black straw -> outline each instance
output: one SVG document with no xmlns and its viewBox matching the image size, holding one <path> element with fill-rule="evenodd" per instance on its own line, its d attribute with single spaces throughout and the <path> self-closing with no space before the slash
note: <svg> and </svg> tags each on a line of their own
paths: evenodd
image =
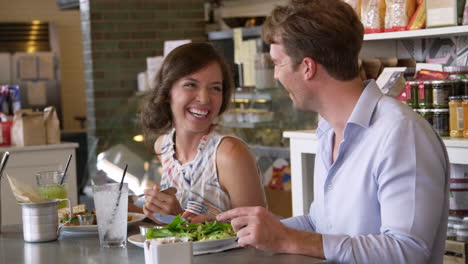
<svg viewBox="0 0 468 264">
<path fill-rule="evenodd" d="M 64 184 L 63 183 L 68 169 L 72 156 L 72 154 L 70 154 L 67 161 L 65 169 L 63 173 L 62 180 L 61 178 L 60 185 Z"/>
<path fill-rule="evenodd" d="M 119 191 L 121 191 L 124 181 L 125 176 L 127 171 L 128 165 L 129 164 L 125 164 L 124 172 L 123 173 L 119 188 Z"/>
<path fill-rule="evenodd" d="M 3 172 L 6 166 L 10 153 L 7 150 L 3 155 L 2 159 L 0 163 L 0 181 L 3 176 Z"/>
<path fill-rule="evenodd" d="M 125 164 L 125 166 L 120 184 L 119 188 L 119 192 L 117 198 L 116 204 L 114 208 L 113 209 L 111 217 L 108 224 L 110 226 L 112 226 L 117 210 L 118 206 L 119 208 L 120 198 L 122 193 L 121 190 L 123 186 L 124 180 L 128 166 L 128 164 Z M 111 229 L 107 229 L 106 233 L 104 235 L 104 240 L 107 240 L 108 234 L 110 230 Z"/>
</svg>

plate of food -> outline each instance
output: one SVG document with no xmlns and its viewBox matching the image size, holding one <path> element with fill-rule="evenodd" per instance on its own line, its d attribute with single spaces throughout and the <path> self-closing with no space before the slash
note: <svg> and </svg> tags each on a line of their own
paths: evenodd
<svg viewBox="0 0 468 264">
<path fill-rule="evenodd" d="M 61 232 L 69 233 L 86 234 L 93 234 L 98 233 L 98 228 L 95 221 L 91 224 L 81 225 L 79 221 L 77 216 L 82 215 L 92 215 L 95 213 L 88 213 L 84 205 L 77 205 L 72 208 L 73 212 L 75 216 L 70 222 L 68 216 L 69 218 L 68 208 L 62 208 L 67 210 L 59 209 L 59 218 L 61 226 Z M 128 226 L 131 226 L 145 219 L 145 214 L 134 213 L 128 212 Z"/>
<path fill-rule="evenodd" d="M 146 239 L 170 237 L 184 237 L 193 242 L 193 251 L 194 255 L 219 252 L 230 249 L 240 247 L 237 243 L 237 237 L 230 224 L 223 224 L 216 221 L 211 223 L 206 221 L 204 224 L 191 224 L 181 219 L 178 215 L 171 223 L 164 227 L 155 229 L 151 229 L 147 232 L 147 236 L 146 238 L 140 234 L 133 235 L 127 238 L 129 242 L 137 246 L 142 248 Z"/>
</svg>

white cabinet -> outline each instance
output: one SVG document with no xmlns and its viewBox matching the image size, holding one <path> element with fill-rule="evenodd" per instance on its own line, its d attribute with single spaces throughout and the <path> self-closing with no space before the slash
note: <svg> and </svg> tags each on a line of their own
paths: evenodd
<svg viewBox="0 0 468 264">
<path fill-rule="evenodd" d="M 0 183 L 0 209 L 1 225 L 17 224 L 22 222 L 21 208 L 17 203 L 6 178 L 6 174 L 19 180 L 33 187 L 36 187 L 35 173 L 39 171 L 64 170 L 69 153 L 73 155 L 67 173 L 66 180 L 68 184 L 68 197 L 71 201 L 72 205 L 77 204 L 77 179 L 76 175 L 75 150 L 79 145 L 76 143 L 64 143 L 56 145 L 30 146 L 24 147 L 4 147 L 0 148 L 0 158 L 4 151 L 10 151 L 10 156 L 4 172 L 5 176 Z"/>
</svg>

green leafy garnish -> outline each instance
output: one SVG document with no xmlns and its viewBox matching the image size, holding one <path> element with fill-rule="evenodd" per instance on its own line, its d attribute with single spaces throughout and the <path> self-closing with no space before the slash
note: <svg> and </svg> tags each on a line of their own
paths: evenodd
<svg viewBox="0 0 468 264">
<path fill-rule="evenodd" d="M 172 222 L 164 227 L 159 229 L 151 229 L 147 231 L 146 238 L 149 239 L 153 238 L 176 237 L 185 237 L 192 241 L 199 241 L 214 240 L 232 237 L 236 235 L 232 228 L 231 224 L 223 224 L 217 221 L 211 222 L 206 221 L 205 223 L 201 224 L 194 224 L 184 221 L 179 215 L 174 218 Z"/>
</svg>

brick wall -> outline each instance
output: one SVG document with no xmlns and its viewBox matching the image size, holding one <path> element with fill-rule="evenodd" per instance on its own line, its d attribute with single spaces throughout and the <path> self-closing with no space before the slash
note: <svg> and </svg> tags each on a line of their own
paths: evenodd
<svg viewBox="0 0 468 264">
<path fill-rule="evenodd" d="M 203 4 L 205 0 L 81 0 L 80 4 L 85 72 L 87 115 L 88 120 L 87 129 L 89 149 L 93 149 L 96 139 L 98 139 L 96 154 L 118 143 L 132 144 L 131 137 L 140 131 L 135 127 L 136 111 L 139 100 L 134 96 L 137 89 L 137 74 L 146 70 L 146 57 L 163 55 L 164 40 L 189 39 L 196 41 L 206 41 Z M 92 162 L 89 167 L 94 169 Z M 92 152 L 91 157 L 96 155 Z"/>
</svg>

